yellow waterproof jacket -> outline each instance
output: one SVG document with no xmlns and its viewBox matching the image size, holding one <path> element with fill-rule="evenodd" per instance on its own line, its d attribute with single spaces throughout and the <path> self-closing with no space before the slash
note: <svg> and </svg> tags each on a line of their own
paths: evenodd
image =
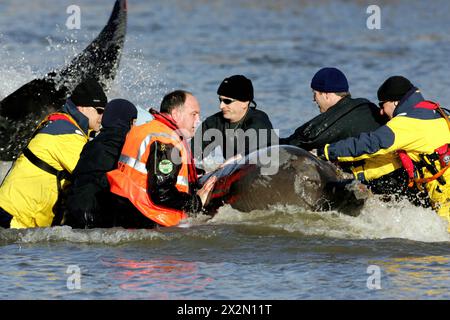
<svg viewBox="0 0 450 320">
<path fill-rule="evenodd" d="M 11 228 L 46 227 L 51 226 L 54 217 L 53 208 L 58 198 L 57 181 L 56 176 L 46 172 L 29 161 L 22 153 L 15 162 L 11 170 L 0 187 L 0 207 L 12 215 Z M 66 170 L 71 173 L 77 164 L 81 152 L 88 139 L 88 118 L 79 112 L 74 104 L 69 99 L 63 109 L 72 121 L 60 120 L 48 122 L 31 140 L 28 145 L 31 152 L 57 170 Z"/>
<path fill-rule="evenodd" d="M 412 90 L 399 104 L 395 110 L 393 118 L 385 125 L 373 132 L 361 135 L 357 138 L 350 138 L 325 146 L 324 155 L 328 160 L 353 161 L 377 157 L 389 154 L 395 157 L 398 150 L 404 150 L 414 162 L 420 162 L 420 154 L 432 154 L 438 148 L 450 142 L 450 131 L 445 119 L 437 111 L 417 106 L 425 100 L 418 90 Z M 448 182 L 441 186 L 437 180 L 427 183 L 425 187 L 439 214 L 450 221 L 450 169 L 444 173 L 444 179 Z M 425 168 L 420 169 L 425 178 L 434 175 Z M 440 170 L 440 164 L 437 160 L 434 165 Z"/>
</svg>

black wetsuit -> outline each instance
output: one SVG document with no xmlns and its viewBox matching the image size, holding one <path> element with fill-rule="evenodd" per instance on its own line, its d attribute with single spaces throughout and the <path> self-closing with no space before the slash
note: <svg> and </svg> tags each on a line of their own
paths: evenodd
<svg viewBox="0 0 450 320">
<path fill-rule="evenodd" d="M 318 148 L 322 147 L 326 144 L 331 143 L 350 137 L 355 137 L 364 132 L 370 132 L 375 130 L 386 123 L 387 119 L 381 116 L 379 108 L 368 100 L 363 98 L 353 99 L 349 97 L 345 97 L 332 107 L 325 112 L 317 116 L 296 129 L 294 133 L 289 137 L 280 139 L 280 144 L 294 145 L 309 151 Z"/>
<path fill-rule="evenodd" d="M 7 212 L 0 207 L 0 227 L 5 228 L 10 228 L 10 223 L 13 217 Z"/>
<path fill-rule="evenodd" d="M 273 126 L 266 113 L 251 106 L 243 119 L 236 123 L 230 123 L 230 121 L 224 118 L 221 111 L 209 117 L 205 120 L 197 131 L 191 142 L 192 149 L 194 153 L 194 157 L 200 160 L 208 156 L 211 151 L 213 146 L 220 146 L 224 157 L 226 159 L 240 154 L 244 156 L 253 151 L 272 145 L 272 141 L 278 142 L 278 137 L 275 136 L 272 130 Z M 209 129 L 216 129 L 220 132 L 222 137 L 219 141 L 204 139 L 203 134 Z M 238 134 L 241 133 L 245 134 L 250 129 L 255 129 L 257 136 L 256 141 L 249 141 Z M 261 128 L 268 131 L 261 132 Z M 240 128 L 242 131 L 236 131 Z"/>
</svg>

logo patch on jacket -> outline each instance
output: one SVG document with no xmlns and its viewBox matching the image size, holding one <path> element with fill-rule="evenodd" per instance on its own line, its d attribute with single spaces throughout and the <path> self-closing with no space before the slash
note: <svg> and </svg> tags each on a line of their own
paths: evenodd
<svg viewBox="0 0 450 320">
<path fill-rule="evenodd" d="M 163 173 L 164 174 L 168 174 L 172 172 L 173 170 L 173 163 L 169 160 L 163 160 L 159 162 L 158 167 L 159 171 Z"/>
</svg>

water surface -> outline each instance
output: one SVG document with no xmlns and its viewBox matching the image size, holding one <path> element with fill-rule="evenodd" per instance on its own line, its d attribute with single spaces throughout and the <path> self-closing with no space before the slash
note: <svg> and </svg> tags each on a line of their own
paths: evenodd
<svg viewBox="0 0 450 320">
<path fill-rule="evenodd" d="M 414 207 L 404 202 L 386 204 L 375 198 L 368 201 L 360 217 L 352 218 L 336 212 L 316 213 L 281 205 L 266 211 L 245 214 L 224 206 L 212 221 L 203 216 L 191 219 L 183 227 L 153 230 L 72 230 L 69 226 L 29 230 L 0 230 L 0 298 L 9 299 L 449 299 L 450 241 L 445 224 L 433 211 Z M 347 74 L 353 96 L 376 100 L 376 89 L 390 75 L 401 74 L 409 78 L 422 90 L 425 97 L 447 105 L 450 101 L 449 55 L 450 51 L 450 4 L 447 0 L 425 1 L 379 1 L 382 17 L 380 30 L 368 30 L 366 25 L 368 1 L 222 1 L 180 0 L 158 1 L 130 0 L 128 31 L 126 46 L 118 76 L 108 96 L 128 98 L 144 109 L 158 106 L 164 94 L 177 87 L 192 91 L 199 99 L 204 117 L 218 110 L 216 90 L 223 78 L 235 74 L 244 74 L 253 80 L 257 105 L 269 114 L 274 125 L 285 136 L 319 112 L 312 100 L 310 79 L 320 67 L 337 66 Z M 0 3 L 0 98 L 4 97 L 26 82 L 62 65 L 83 49 L 100 31 L 108 18 L 113 1 L 78 1 L 82 11 L 81 30 L 66 29 L 67 8 L 73 1 L 39 0 L 35 1 L 15 0 Z M 69 290 L 69 266 L 77 266 L 81 273 L 80 289 Z M 371 281 L 371 265 L 380 269 L 380 283 Z"/>
</svg>

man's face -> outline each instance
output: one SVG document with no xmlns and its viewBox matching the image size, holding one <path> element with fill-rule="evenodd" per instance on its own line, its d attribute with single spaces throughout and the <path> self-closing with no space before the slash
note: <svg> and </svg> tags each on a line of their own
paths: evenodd
<svg viewBox="0 0 450 320">
<path fill-rule="evenodd" d="M 197 100 L 194 96 L 188 94 L 186 97 L 186 100 L 183 107 L 177 108 L 172 111 L 172 116 L 181 132 L 185 138 L 191 138 L 194 136 L 196 127 L 200 120 L 200 106 Z"/>
<path fill-rule="evenodd" d="M 79 111 L 85 115 L 88 118 L 89 122 L 89 129 L 96 131 L 100 131 L 102 116 L 104 108 L 96 107 L 92 107 L 86 106 L 84 107 L 78 107 Z"/>
<path fill-rule="evenodd" d="M 334 105 L 330 100 L 327 93 L 320 92 L 315 90 L 313 90 L 313 100 L 318 106 L 321 114 L 327 111 L 330 107 Z"/>
<path fill-rule="evenodd" d="M 389 101 L 379 102 L 380 109 L 380 113 L 381 115 L 385 115 L 389 117 L 389 119 L 391 119 L 393 118 L 393 114 L 398 103 L 398 102 Z"/>
<path fill-rule="evenodd" d="M 221 112 L 222 110 L 223 117 L 233 123 L 241 120 L 245 115 L 247 111 L 249 105 L 249 101 L 244 102 L 224 96 L 219 96 L 220 106 Z"/>
</svg>

